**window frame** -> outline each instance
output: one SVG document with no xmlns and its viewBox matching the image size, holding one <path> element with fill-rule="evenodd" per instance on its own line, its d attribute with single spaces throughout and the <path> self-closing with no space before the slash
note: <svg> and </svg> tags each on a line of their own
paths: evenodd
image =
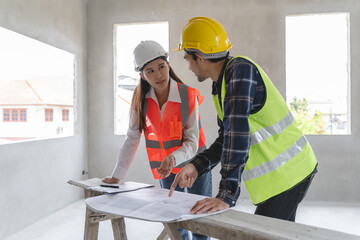
<svg viewBox="0 0 360 240">
<path fill-rule="evenodd" d="M 53 122 L 54 120 L 54 118 L 53 113 L 54 113 L 53 109 L 49 108 L 45 108 L 44 110 L 45 114 L 45 122 Z"/>
<path fill-rule="evenodd" d="M 69 109 L 62 109 L 62 121 L 64 122 L 65 121 L 69 121 Z"/>
<path fill-rule="evenodd" d="M 27 109 L 25 108 L 3 108 L 3 122 L 27 122 Z M 22 118 L 22 114 L 21 114 L 24 110 L 25 112 L 25 119 Z M 14 119 L 14 113 L 16 113 L 16 119 Z M 5 112 L 8 112 L 7 118 L 5 114 Z"/>
</svg>

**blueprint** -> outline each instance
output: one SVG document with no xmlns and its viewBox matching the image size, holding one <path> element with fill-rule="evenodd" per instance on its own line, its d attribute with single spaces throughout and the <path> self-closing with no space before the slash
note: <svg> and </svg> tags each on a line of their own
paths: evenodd
<svg viewBox="0 0 360 240">
<path fill-rule="evenodd" d="M 169 190 L 156 187 L 145 188 L 134 191 L 103 195 L 86 199 L 85 202 L 90 209 L 96 212 L 100 212 L 118 216 L 127 217 L 150 221 L 163 222 L 167 222 L 180 221 L 198 218 L 211 215 L 213 214 L 191 214 L 190 210 L 197 201 L 205 198 L 205 196 L 198 195 L 180 192 L 175 191 L 171 198 L 168 197 Z M 214 214 L 220 213 L 219 211 Z"/>
</svg>

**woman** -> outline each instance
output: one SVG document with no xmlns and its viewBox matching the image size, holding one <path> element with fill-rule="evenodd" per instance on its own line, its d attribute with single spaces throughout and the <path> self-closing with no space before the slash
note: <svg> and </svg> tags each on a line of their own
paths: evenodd
<svg viewBox="0 0 360 240">
<path fill-rule="evenodd" d="M 133 53 L 135 68 L 140 74 L 140 83 L 136 88 L 132 99 L 129 126 L 126 139 L 120 151 L 116 165 L 111 176 L 103 178 L 103 181 L 107 183 L 117 183 L 125 178 L 126 173 L 133 159 L 139 144 L 141 133 L 145 135 L 147 153 L 152 173 L 155 179 L 160 179 L 160 187 L 169 189 L 176 175 L 180 170 L 197 152 L 202 151 L 205 147 L 205 138 L 203 130 L 200 124 L 200 117 L 198 109 L 198 105 L 202 103 L 203 98 L 197 90 L 184 85 L 174 72 L 167 60 L 168 54 L 157 42 L 151 41 L 142 41 L 135 49 Z M 198 194 L 211 197 L 212 193 L 212 186 L 211 171 L 197 179 L 192 188 L 186 189 L 190 193 Z M 179 229 L 183 239 L 189 239 L 188 231 Z M 193 239 L 208 239 L 207 237 L 193 233 Z M 185 191 L 177 186 L 177 191 Z"/>
</svg>

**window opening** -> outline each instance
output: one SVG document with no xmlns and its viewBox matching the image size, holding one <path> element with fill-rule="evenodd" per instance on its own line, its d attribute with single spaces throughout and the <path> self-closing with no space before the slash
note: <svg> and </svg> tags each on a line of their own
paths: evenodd
<svg viewBox="0 0 360 240">
<path fill-rule="evenodd" d="M 286 89 L 287 101 L 292 111 L 299 126 L 305 134 L 310 134 L 314 135 L 323 134 L 337 134 L 345 135 L 351 133 L 350 90 L 350 47 L 349 38 L 350 32 L 349 13 L 327 13 L 324 14 L 294 15 L 286 17 Z"/>
<path fill-rule="evenodd" d="M 136 46 L 143 40 L 153 40 L 161 44 L 164 49 L 168 51 L 169 47 L 169 26 L 168 22 L 152 22 L 148 23 L 140 23 L 118 24 L 114 25 L 114 42 L 115 40 L 114 57 L 115 62 L 114 71 L 114 82 L 115 120 L 114 118 L 115 125 L 114 132 L 119 135 L 126 134 L 129 124 L 129 114 L 130 106 L 134 90 L 140 78 L 139 73 L 134 70 L 133 58 L 132 53 Z"/>
<path fill-rule="evenodd" d="M 74 88 L 75 56 L 73 54 L 4 28 L 0 27 L 0 64 L 1 68 L 0 75 L 0 112 L 4 113 L 0 121 L 0 144 L 12 143 L 47 138 L 69 136 L 74 134 Z M 61 111 L 65 107 L 69 110 L 68 117 L 69 121 L 62 121 L 61 117 Z M 51 111 L 44 110 L 51 105 Z M 47 123 L 51 120 L 51 124 Z"/>
</svg>

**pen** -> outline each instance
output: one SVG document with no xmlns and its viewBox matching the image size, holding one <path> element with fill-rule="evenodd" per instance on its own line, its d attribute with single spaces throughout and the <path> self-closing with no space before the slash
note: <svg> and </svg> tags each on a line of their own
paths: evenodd
<svg viewBox="0 0 360 240">
<path fill-rule="evenodd" d="M 105 187 L 114 188 L 119 188 L 119 186 L 117 185 L 108 185 L 100 184 L 101 187 Z"/>
</svg>

